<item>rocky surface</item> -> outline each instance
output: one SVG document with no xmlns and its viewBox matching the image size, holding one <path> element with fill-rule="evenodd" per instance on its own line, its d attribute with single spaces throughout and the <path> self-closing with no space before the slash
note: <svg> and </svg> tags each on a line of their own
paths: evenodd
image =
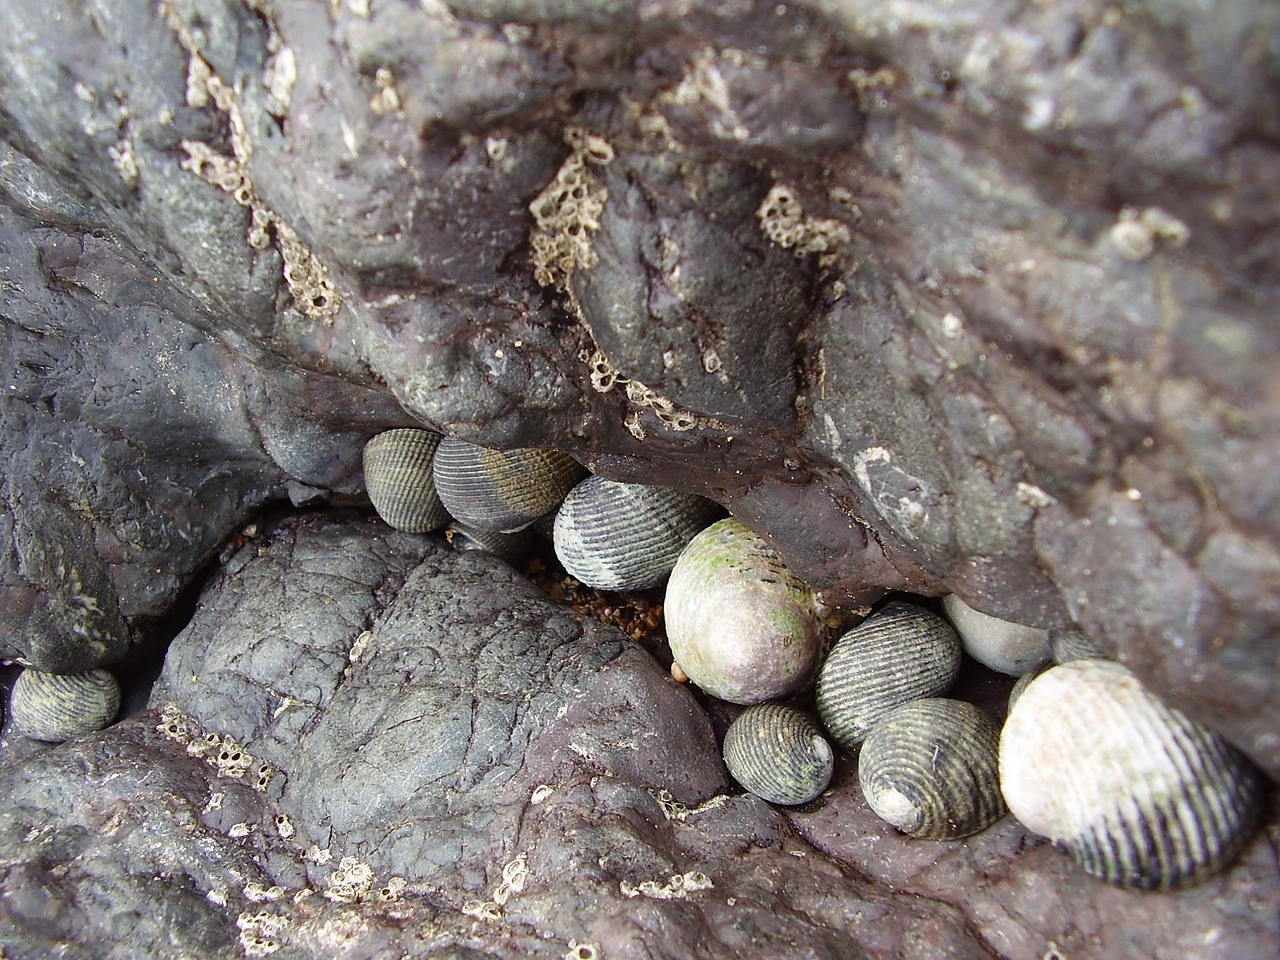
<svg viewBox="0 0 1280 960">
<path fill-rule="evenodd" d="M 1280 11 L 1251 1 L 1021 4 L 958 2 L 643 3 L 138 0 L 95 4 L 13 1 L 0 7 L 0 656 L 63 672 L 100 664 L 138 673 L 217 557 L 250 571 L 239 533 L 266 510 L 356 503 L 361 443 L 378 430 L 417 422 L 494 446 L 543 445 L 570 451 L 600 473 L 707 493 L 765 534 L 830 602 L 860 605 L 891 589 L 959 594 L 976 609 L 1043 627 L 1079 626 L 1172 704 L 1217 728 L 1271 774 L 1280 777 L 1280 504 L 1276 238 L 1280 236 Z M 461 693 L 485 669 L 357 710 L 357 684 L 331 673 L 393 594 L 416 615 L 445 563 L 428 541 L 391 538 L 326 589 L 334 607 L 310 612 L 320 633 L 297 664 L 282 599 L 260 601 L 273 635 L 207 634 L 227 688 L 197 683 L 204 663 L 171 661 L 162 682 L 177 702 L 198 698 L 212 730 L 246 738 L 280 771 L 295 747 L 311 766 L 261 795 L 234 782 L 226 803 L 286 804 L 304 832 L 322 829 L 321 801 L 339 818 L 342 843 L 428 885 L 451 862 L 474 894 L 518 848 L 464 793 L 526 789 L 542 743 L 563 743 L 541 709 L 601 673 L 620 705 L 658 699 L 648 724 L 683 722 L 656 675 L 606 640 L 589 644 L 563 621 L 539 664 L 548 682 L 531 714 L 500 697 L 473 717 L 516 738 L 509 754 L 435 753 L 411 762 L 377 732 L 388 717 L 453 704 L 448 724 L 464 723 Z M 762 905 L 751 922 L 686 900 L 622 899 L 609 938 L 667 939 L 713 954 L 752 932 L 799 944 L 797 928 L 852 927 L 869 956 L 939 940 L 1001 954 L 985 905 L 1011 900 L 1041 940 L 1119 951 L 1111 908 L 1047 897 L 1049 850 L 1023 852 L 1008 875 L 969 852 L 913 874 L 905 847 L 884 874 L 815 838 L 803 909 L 769 884 L 802 859 L 776 854 L 805 822 L 736 801 L 698 816 L 751 838 L 732 898 Z M 136 863 L 101 857 L 101 830 L 166 795 L 204 809 L 210 770 L 153 732 L 155 717 L 23 761 L 13 808 L 54 845 L 17 863 L 36 903 L 60 903 L 66 939 L 127 937 L 127 915 L 83 899 L 97 868 L 186 918 L 192 943 L 212 943 L 239 914 L 214 902 L 252 876 L 296 890 L 322 881 L 319 865 L 209 841 L 230 876 L 157 889 L 145 874 L 172 872 L 136 834 Z M 618 814 L 580 849 L 661 850 L 674 866 L 729 883 L 709 862 L 729 847 L 699 846 L 681 826 L 638 827 L 639 796 L 601 798 L 599 781 L 528 810 Z M 461 794 L 431 794 L 449 813 L 438 840 L 395 867 L 408 831 L 438 815 L 408 799 L 365 813 L 344 736 L 410 780 L 455 764 L 476 780 Z M 576 938 L 583 909 L 573 880 L 546 881 L 544 911 L 527 926 L 457 926 L 442 887 L 414 902 L 458 949 L 546 950 L 543 929 Z M 1251 950 L 1254 921 L 1237 874 L 1222 888 L 1175 898 L 1207 948 Z M 403 931 L 393 903 L 375 917 L 326 900 L 289 949 L 320 951 L 337 928 Z M 99 770 L 103 793 L 80 810 L 75 770 Z M 884 942 L 847 919 L 859 912 L 895 917 Z M 616 767 L 634 790 L 658 789 L 656 770 Z M 251 603 L 228 578 L 204 607 Z M 1257 846 L 1241 864 L 1274 864 L 1274 849 Z M 388 642 L 406 642 L 410 627 L 385 624 Z M 925 877 L 959 877 L 953 897 Z"/>
<path fill-rule="evenodd" d="M 0 780 L 9 807 L 0 827 L 0 945 L 10 957 L 48 957 L 70 942 L 81 956 L 192 956 L 570 956 L 574 944 L 598 957 L 731 957 L 762 949 L 777 957 L 1144 957 L 1271 957 L 1280 946 L 1278 828 L 1262 832 L 1225 876 L 1192 891 L 1162 896 L 1114 890 L 1090 879 L 1008 817 L 969 842 L 912 841 L 874 818 L 847 762 L 820 802 L 785 813 L 730 786 L 710 722 L 692 695 L 619 633 L 552 601 L 505 564 L 481 554 L 454 554 L 433 537 L 391 533 L 375 521 L 313 518 L 273 529 L 210 583 L 191 623 L 174 641 L 146 710 L 101 733 L 51 749 L 10 741 Z"/>
</svg>

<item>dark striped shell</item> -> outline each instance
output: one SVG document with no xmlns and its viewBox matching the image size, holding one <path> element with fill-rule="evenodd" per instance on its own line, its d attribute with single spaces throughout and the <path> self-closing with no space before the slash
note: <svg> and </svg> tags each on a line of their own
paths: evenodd
<svg viewBox="0 0 1280 960">
<path fill-rule="evenodd" d="M 998 779 L 998 728 L 992 720 L 975 705 L 954 699 L 930 698 L 903 703 L 883 716 L 863 743 L 858 760 L 858 777 L 865 797 L 876 814 L 908 835 L 924 839 L 958 839 L 985 829 L 1006 813 Z"/>
<path fill-rule="evenodd" d="M 381 519 L 394 529 L 414 533 L 423 533 L 437 530 L 449 521 L 448 515 L 437 494 L 433 478 L 433 457 L 441 438 L 439 434 L 426 430 L 405 428 L 387 431 L 375 436 L 365 445 L 363 457 L 364 480 L 369 498 Z"/>
<path fill-rule="evenodd" d="M 99 668 L 79 673 L 65 675 L 40 671 L 28 668 L 21 673 L 14 685 L 11 696 L 10 709 L 14 729 L 24 736 L 38 741 L 59 742 L 104 728 L 114 720 L 120 707 L 121 693 L 117 680 L 109 671 Z"/>
<path fill-rule="evenodd" d="M 877 721 L 889 710 L 909 700 L 935 696 L 948 690 L 958 674 L 962 656 L 960 640 L 950 625 L 940 617 L 916 605 L 894 601 L 846 633 L 835 645 L 819 672 L 816 690 L 816 705 L 823 724 L 843 749 L 854 750 L 867 736 Z"/>
<path fill-rule="evenodd" d="M 716 505 L 702 497 L 662 487 L 613 481 L 590 475 L 572 488 L 557 512 L 554 528 L 555 552 L 568 573 L 586 585 L 601 590 L 642 590 L 656 585 L 667 577 L 684 547 L 710 520 Z"/>
<path fill-rule="evenodd" d="M 555 451 L 526 448 L 507 451 L 492 450 L 459 439 L 445 437 L 437 448 L 434 460 L 435 482 L 441 501 L 452 516 L 462 523 L 479 530 L 514 532 L 526 527 L 541 516 L 555 509 L 586 470 L 566 454 Z"/>
<path fill-rule="evenodd" d="M 492 554 L 512 564 L 520 562 L 531 553 L 534 543 L 534 535 L 532 530 L 527 528 L 513 533 L 508 533 L 480 530 L 455 521 L 446 528 L 445 535 L 452 547 L 458 551 L 478 551 Z"/>
<path fill-rule="evenodd" d="M 1011 676 L 1020 676 L 1033 670 L 1050 659 L 1050 631 L 1001 619 L 974 609 L 953 593 L 943 598 L 942 605 L 947 616 L 960 637 L 965 653 L 992 670 Z"/>
<path fill-rule="evenodd" d="M 1060 843 L 1088 873 L 1117 886 L 1168 890 L 1202 880 L 1226 865 L 1244 843 L 1260 812 L 1264 788 L 1262 776 L 1242 755 L 1204 727 L 1160 702 L 1124 665 L 1100 659 L 1082 659 L 1051 668 L 1031 682 L 1011 710 L 1000 739 L 1000 784 L 1011 811 L 1027 828 Z"/>
<path fill-rule="evenodd" d="M 754 705 L 796 692 L 809 683 L 821 648 L 823 632 L 815 613 L 812 591 L 788 570 L 775 550 L 758 534 L 733 517 L 712 524 L 693 538 L 677 560 L 666 588 L 664 611 L 668 637 L 676 668 L 710 695 L 731 702 Z"/>
<path fill-rule="evenodd" d="M 736 781 L 753 794 L 772 803 L 790 805 L 807 803 L 822 793 L 831 781 L 834 765 L 833 751 L 815 722 L 800 709 L 781 704 L 760 704 L 746 708 L 733 722 L 724 736 L 723 753 L 726 766 Z"/>
<path fill-rule="evenodd" d="M 1061 664 L 1075 660 L 1096 658 L 1111 659 L 1100 644 L 1084 633 L 1076 630 L 1054 630 L 1051 635 L 1051 647 L 1054 663 Z"/>
</svg>

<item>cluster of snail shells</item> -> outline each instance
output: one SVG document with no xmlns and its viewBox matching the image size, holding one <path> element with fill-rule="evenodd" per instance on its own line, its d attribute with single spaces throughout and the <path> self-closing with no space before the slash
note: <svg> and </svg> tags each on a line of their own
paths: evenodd
<svg viewBox="0 0 1280 960">
<path fill-rule="evenodd" d="M 1245 842 L 1261 810 L 1265 784 L 1260 773 L 1234 748 L 1199 724 L 1161 702 L 1123 665 L 1102 659 L 1080 659 L 1050 668 L 1029 683 L 1011 708 L 1000 737 L 1000 776 L 1002 792 L 1012 813 L 1023 825 L 1062 846 L 1090 874 L 1115 885 L 1148 889 L 1172 889 L 1200 881 L 1228 863 Z"/>
<path fill-rule="evenodd" d="M 386 430 L 369 440 L 364 449 L 363 467 L 366 490 L 377 513 L 391 528 L 420 534 L 441 529 L 454 517 L 456 538 L 462 549 L 484 549 L 496 552 L 520 550 L 519 540 L 507 541 L 486 535 L 519 532 L 555 508 L 586 470 L 565 453 L 530 448 L 496 451 L 420 428 Z"/>
<path fill-rule="evenodd" d="M 19 675 L 12 689 L 9 710 L 13 728 L 17 733 L 34 740 L 58 743 L 105 728 L 115 720 L 121 701 L 121 691 L 118 681 L 110 671 L 100 668 L 72 674 L 59 674 L 27 668 Z"/>
</svg>

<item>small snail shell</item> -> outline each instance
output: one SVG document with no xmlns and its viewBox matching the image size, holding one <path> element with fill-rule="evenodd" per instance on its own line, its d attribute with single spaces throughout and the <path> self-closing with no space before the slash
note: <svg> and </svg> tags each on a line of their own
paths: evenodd
<svg viewBox="0 0 1280 960">
<path fill-rule="evenodd" d="M 423 533 L 438 529 L 448 521 L 448 516 L 437 494 L 433 479 L 433 457 L 441 438 L 439 434 L 426 430 L 406 428 L 386 431 L 370 439 L 364 448 L 363 467 L 367 493 L 378 515 L 392 528 L 406 532 Z"/>
<path fill-rule="evenodd" d="M 513 564 L 518 563 L 527 557 L 534 547 L 534 536 L 530 528 L 511 533 L 480 530 L 455 521 L 445 529 L 445 537 L 456 551 L 477 551 L 489 553 Z"/>
<path fill-rule="evenodd" d="M 819 653 L 823 633 L 815 615 L 812 592 L 786 568 L 776 551 L 760 536 L 735 518 L 726 518 L 710 525 L 691 540 L 677 560 L 668 583 L 665 598 L 666 627 L 673 656 L 688 677 L 710 695 L 733 703 L 757 704 L 795 692 L 809 683 Z"/>
<path fill-rule="evenodd" d="M 862 743 L 880 717 L 894 707 L 910 700 L 934 696 L 946 691 L 955 680 L 961 664 L 961 642 L 947 621 L 927 610 L 906 602 L 892 602 L 838 639 L 817 677 L 816 704 L 822 721 L 835 740 L 847 751 Z"/>
<path fill-rule="evenodd" d="M 1001 788 L 1011 811 L 1027 828 L 1060 843 L 1088 873 L 1115 885 L 1148 889 L 1169 889 L 1197 882 L 1224 866 L 1245 842 L 1260 810 L 1264 784 L 1258 771 L 1223 740 L 1150 694 L 1127 668 L 1110 660 L 1082 659 L 1051 668 L 1031 682 L 1011 710 L 1000 739 Z"/>
<path fill-rule="evenodd" d="M 867 801 L 877 815 L 907 834 L 924 839 L 957 839 L 985 829 L 1006 813 L 998 780 L 998 727 L 975 705 L 954 699 L 930 698 L 905 702 L 884 715 L 863 743 L 858 760 L 859 781 Z"/>
<path fill-rule="evenodd" d="M 953 593 L 943 598 L 942 605 L 947 616 L 960 636 L 964 651 L 974 659 L 991 669 L 1012 676 L 1022 676 L 1050 659 L 1050 634 L 1048 630 L 1007 621 L 975 610 Z"/>
<path fill-rule="evenodd" d="M 114 720 L 120 707 L 121 695 L 119 684 L 112 673 L 100 668 L 74 674 L 54 674 L 28 668 L 21 673 L 14 685 L 11 696 L 10 712 L 15 730 L 30 739 L 51 742 L 60 742 L 104 728 Z"/>
<path fill-rule="evenodd" d="M 1098 642 L 1082 632 L 1075 630 L 1056 630 L 1051 632 L 1051 646 L 1054 663 L 1061 664 L 1074 660 L 1095 658 L 1112 659 Z"/>
<path fill-rule="evenodd" d="M 661 487 L 612 481 L 590 475 L 572 488 L 557 512 L 554 528 L 555 552 L 568 573 L 586 585 L 601 590 L 642 590 L 656 585 L 668 575 L 681 551 L 711 518 L 715 505 L 704 498 Z"/>
<path fill-rule="evenodd" d="M 434 458 L 435 484 L 442 503 L 454 518 L 472 528 L 510 533 L 523 529 L 541 516 L 555 509 L 586 470 L 566 454 L 557 451 L 526 448 L 507 451 L 493 450 L 447 436 L 441 441 Z"/>
<path fill-rule="evenodd" d="M 834 765 L 833 751 L 814 721 L 799 709 L 781 704 L 760 704 L 749 707 L 736 718 L 726 732 L 723 747 L 724 761 L 731 775 L 748 791 L 772 803 L 791 805 L 807 803 L 822 793 L 831 781 Z"/>
</svg>

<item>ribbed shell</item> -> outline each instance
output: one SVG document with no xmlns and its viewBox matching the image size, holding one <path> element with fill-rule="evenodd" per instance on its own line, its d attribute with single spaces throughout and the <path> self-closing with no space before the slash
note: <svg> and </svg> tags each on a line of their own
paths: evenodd
<svg viewBox="0 0 1280 960">
<path fill-rule="evenodd" d="M 375 509 L 384 522 L 395 529 L 415 533 L 431 532 L 445 525 L 449 518 L 437 494 L 433 478 L 433 457 L 441 438 L 439 434 L 426 430 L 406 428 L 387 431 L 373 437 L 364 448 L 363 465 L 366 490 Z"/>
<path fill-rule="evenodd" d="M 437 448 L 434 460 L 436 488 L 445 507 L 458 521 L 480 530 L 516 532 L 556 508 L 586 470 L 566 454 L 555 451 L 526 448 L 507 451 L 493 450 L 447 436 Z"/>
<path fill-rule="evenodd" d="M 1082 632 L 1075 630 L 1052 631 L 1051 640 L 1051 647 L 1054 662 L 1060 664 L 1074 660 L 1094 658 L 1111 659 L 1099 643 Z"/>
<path fill-rule="evenodd" d="M 748 708 L 735 719 L 726 732 L 723 747 L 724 761 L 731 775 L 748 791 L 772 803 L 791 805 L 806 803 L 820 795 L 830 783 L 834 766 L 833 751 L 815 722 L 801 710 L 782 704 L 760 704 Z"/>
<path fill-rule="evenodd" d="M 759 535 L 732 517 L 712 524 L 692 539 L 675 564 L 666 589 L 664 610 L 669 643 L 676 662 L 688 677 L 710 695 L 735 703 L 752 704 L 779 698 L 801 689 L 810 682 L 822 641 L 822 631 L 815 614 L 811 590 L 788 570 L 775 550 Z"/>
<path fill-rule="evenodd" d="M 653 587 L 667 577 L 684 547 L 709 522 L 716 505 L 702 497 L 656 486 L 617 482 L 590 475 L 572 488 L 557 512 L 554 528 L 555 552 L 568 573 L 587 585 L 600 590 L 640 590 Z"/>
<path fill-rule="evenodd" d="M 1248 761 L 1220 738 L 1147 692 L 1127 668 L 1110 660 L 1084 659 L 1053 667 L 1031 682 L 1011 710 L 1000 740 L 1000 784 L 1011 811 L 1026 827 L 1063 845 L 1088 873 L 1117 886 L 1168 890 L 1202 880 L 1225 865 L 1244 844 L 1260 810 L 1265 782 Z"/>
<path fill-rule="evenodd" d="M 510 563 L 517 563 L 529 555 L 533 547 L 534 535 L 530 528 L 512 533 L 479 530 L 454 521 L 446 529 L 445 534 L 452 547 L 458 551 L 478 551 L 492 554 Z"/>
<path fill-rule="evenodd" d="M 927 610 L 906 602 L 892 602 L 844 635 L 835 645 L 819 672 L 816 690 L 816 705 L 823 724 L 843 749 L 852 750 L 867 737 L 875 723 L 889 710 L 907 701 L 941 694 L 949 688 L 957 676 L 961 661 L 961 642 L 948 622 Z"/>
<path fill-rule="evenodd" d="M 884 714 L 864 742 L 858 760 L 859 781 L 867 801 L 877 815 L 909 835 L 925 839 L 956 839 L 978 832 L 998 820 L 1007 811 L 1000 791 L 998 772 L 998 727 L 977 706 L 955 699 L 931 698 L 907 702 Z"/>
<path fill-rule="evenodd" d="M 27 669 L 20 674 L 12 690 L 10 708 L 14 728 L 24 736 L 40 741 L 59 742 L 104 728 L 114 720 L 120 707 L 121 691 L 116 679 L 108 670 L 97 668 L 85 672 L 65 675 Z"/>
<path fill-rule="evenodd" d="M 953 593 L 942 600 L 944 610 L 960 637 L 965 653 L 992 670 L 1011 676 L 1021 676 L 1048 661 L 1051 655 L 1050 631 L 1001 619 L 974 609 Z"/>
</svg>

